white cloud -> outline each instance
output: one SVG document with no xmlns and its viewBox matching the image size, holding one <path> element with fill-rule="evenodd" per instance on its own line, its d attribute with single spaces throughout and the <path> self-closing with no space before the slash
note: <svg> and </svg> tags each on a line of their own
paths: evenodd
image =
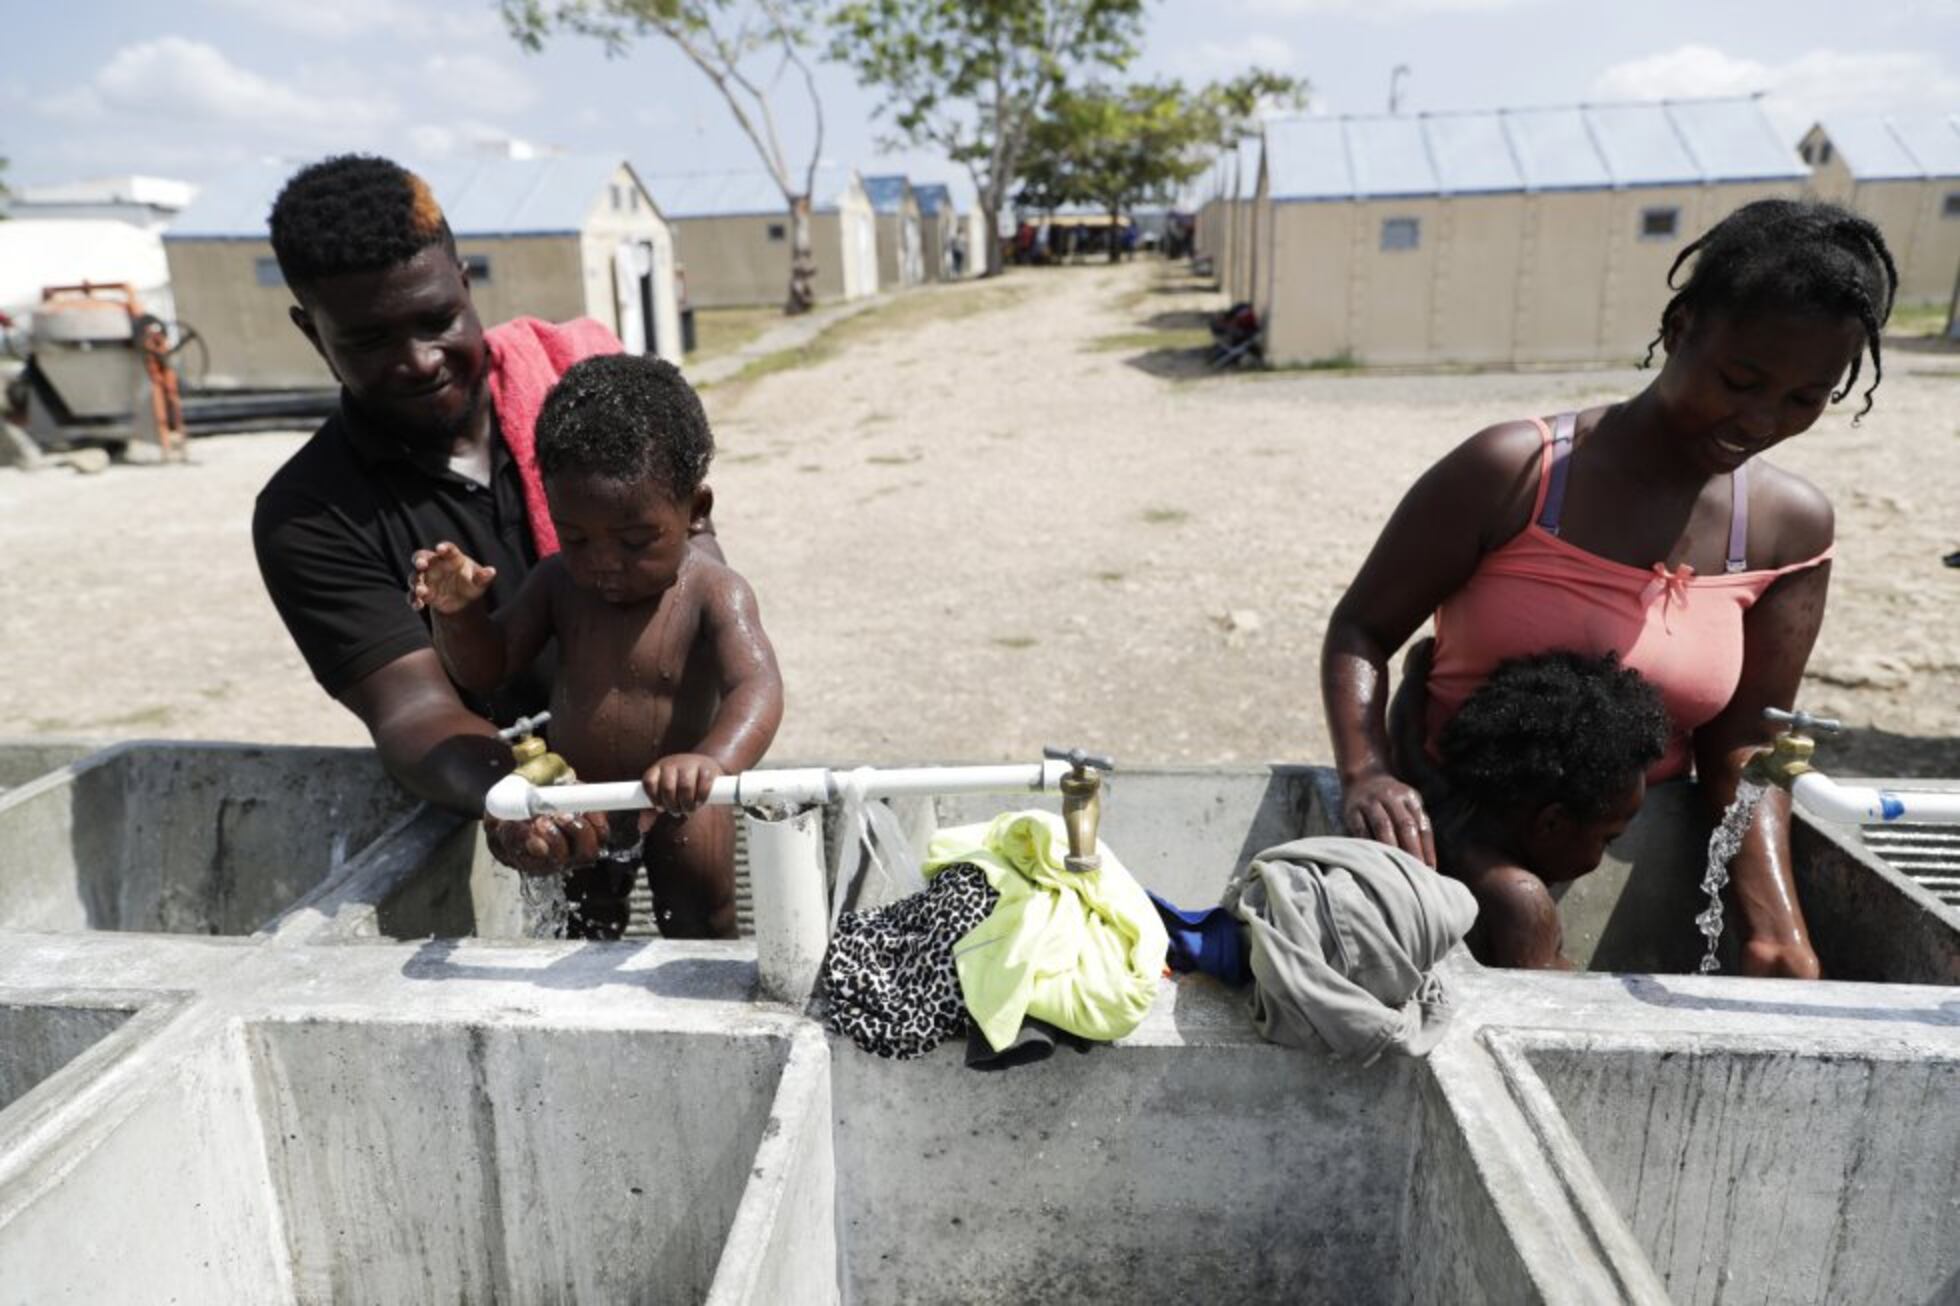
<svg viewBox="0 0 1960 1306">
<path fill-rule="evenodd" d="M 1608 68 L 1593 82 L 1592 95 L 1601 100 L 1643 100 L 1744 94 L 1771 89 L 1772 76 L 1768 67 L 1756 61 L 1732 57 L 1710 47 L 1691 44 L 1666 53 L 1626 61 Z"/>
<path fill-rule="evenodd" d="M 316 139 L 379 127 L 395 117 L 395 107 L 388 97 L 348 91 L 313 95 L 236 65 L 214 46 L 174 35 L 121 47 L 87 82 L 46 103 L 48 116 L 75 121 L 98 121 L 122 117 L 144 122 L 167 120 L 173 127 L 218 124 L 269 135 L 294 134 Z"/>
<path fill-rule="evenodd" d="M 1244 9 L 1251 14 L 1273 16 L 1351 16 L 1385 20 L 1422 15 L 1488 12 L 1539 2 L 1539 0 L 1244 0 Z"/>
<path fill-rule="evenodd" d="M 488 55 L 466 52 L 455 54 L 437 53 L 422 62 L 418 81 L 434 98 L 463 106 L 477 107 L 494 104 L 500 112 L 518 112 L 538 101 L 538 91 L 531 80 L 515 69 Z"/>
<path fill-rule="evenodd" d="M 510 142 L 515 138 L 508 129 L 482 120 L 468 119 L 450 123 L 421 123 L 410 127 L 406 133 L 412 155 L 418 158 L 439 158 L 457 154 L 480 152 L 486 148 Z"/>
<path fill-rule="evenodd" d="M 206 0 L 207 4 L 242 14 L 268 25 L 315 39 L 339 41 L 374 32 L 384 32 L 405 38 L 427 40 L 483 41 L 501 37 L 502 26 L 490 3 L 468 3 L 466 7 L 450 8 L 407 0 Z"/>
<path fill-rule="evenodd" d="M 1591 94 L 1605 100 L 1684 98 L 1766 92 L 1765 109 L 1781 132 L 1793 140 L 1817 119 L 1841 113 L 1948 111 L 1960 98 L 1960 77 L 1937 53 L 1916 51 L 1845 52 L 1818 49 L 1779 65 L 1731 56 L 1714 48 L 1692 44 L 1667 52 L 1612 65 L 1595 79 Z"/>
<path fill-rule="evenodd" d="M 1234 74 L 1256 66 L 1268 70 L 1284 70 L 1292 67 L 1295 57 L 1291 44 L 1283 38 L 1268 33 L 1252 33 L 1231 42 L 1205 41 L 1195 50 L 1195 60 L 1201 71 L 1210 74 Z"/>
</svg>

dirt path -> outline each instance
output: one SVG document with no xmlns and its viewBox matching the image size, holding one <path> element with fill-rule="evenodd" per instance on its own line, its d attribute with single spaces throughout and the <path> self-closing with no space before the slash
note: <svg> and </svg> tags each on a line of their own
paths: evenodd
<svg viewBox="0 0 1960 1306">
<path fill-rule="evenodd" d="M 834 762 L 1024 758 L 1045 742 L 1094 744 L 1134 764 L 1326 759 L 1315 667 L 1330 608 L 1402 489 L 1446 447 L 1489 421 L 1622 396 L 1641 382 L 1633 371 L 1397 377 L 1330 373 L 1170 380 L 1179 365 L 1143 342 L 1188 340 L 1189 312 L 1214 303 L 1141 266 L 1019 273 L 1003 283 L 931 289 L 846 325 L 802 367 L 764 368 L 707 394 L 722 449 L 712 478 L 727 552 L 757 586 L 792 696 L 776 757 Z M 253 492 L 298 443 L 297 436 L 202 440 L 191 469 L 117 469 L 97 478 L 0 472 L 1 734 L 169 735 L 358 742 L 358 725 L 314 688 L 257 585 L 247 529 Z M 1821 484 L 1837 502 L 1840 544 L 1831 610 L 1804 703 L 1862 728 L 1833 752 L 1841 771 L 1960 774 L 1960 574 L 1938 560 L 1960 545 L 1960 354 L 1893 351 L 1874 417 L 1852 429 L 1847 403 L 1777 457 Z"/>
</svg>

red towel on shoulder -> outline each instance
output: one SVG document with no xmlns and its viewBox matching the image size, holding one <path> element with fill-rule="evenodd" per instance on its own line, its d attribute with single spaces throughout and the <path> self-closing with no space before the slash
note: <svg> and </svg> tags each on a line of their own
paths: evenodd
<svg viewBox="0 0 1960 1306">
<path fill-rule="evenodd" d="M 546 397 L 563 372 L 584 358 L 623 352 L 623 346 L 610 329 L 592 318 L 579 318 L 555 325 L 533 317 L 520 317 L 484 332 L 490 358 L 488 386 L 504 440 L 517 466 L 522 483 L 528 521 L 540 558 L 558 552 L 559 545 L 549 513 L 536 458 L 535 427 Z"/>
</svg>

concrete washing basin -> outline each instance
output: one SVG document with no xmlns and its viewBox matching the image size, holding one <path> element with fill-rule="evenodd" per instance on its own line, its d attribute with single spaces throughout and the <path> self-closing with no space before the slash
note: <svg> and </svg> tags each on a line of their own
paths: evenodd
<svg viewBox="0 0 1960 1306">
<path fill-rule="evenodd" d="M 713 1306 L 1177 1300 L 1268 1302 L 1949 1302 L 1960 1292 L 1960 997 L 1952 915 L 1846 839 L 1799 824 L 1799 878 L 1832 982 L 1801 984 L 1667 973 L 1650 940 L 1671 937 L 1705 832 L 1688 792 L 1662 791 L 1588 891 L 1561 904 L 1592 974 L 1487 972 L 1460 952 L 1444 964 L 1459 1013 L 1431 1056 L 1362 1066 L 1259 1041 L 1237 994 L 1201 976 L 1167 980 L 1145 1024 L 1121 1043 L 996 1075 L 967 1070 L 956 1045 L 909 1064 L 871 1058 L 791 1009 L 758 1002 L 753 942 L 596 944 L 515 939 L 507 882 L 482 864 L 472 823 L 407 805 L 360 751 L 169 745 L 112 748 L 0 794 L 0 997 L 0 1302 L 708 1301 Z M 1326 822 L 1330 778 L 1315 767 L 1122 772 L 1108 799 L 1104 836 L 1144 881 L 1182 904 L 1210 903 L 1246 855 Z M 1013 801 L 964 798 L 907 814 L 914 829 L 982 819 Z"/>
</svg>

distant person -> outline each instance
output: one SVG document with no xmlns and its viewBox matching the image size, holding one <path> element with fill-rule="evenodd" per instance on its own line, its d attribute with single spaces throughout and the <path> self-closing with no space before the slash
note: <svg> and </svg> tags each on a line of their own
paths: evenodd
<svg viewBox="0 0 1960 1306">
<path fill-rule="evenodd" d="M 763 758 L 783 715 L 782 683 L 749 586 L 735 571 L 689 545 L 693 526 L 707 518 L 714 496 L 703 480 L 713 452 L 712 433 L 699 399 L 671 363 L 614 354 L 571 366 L 549 395 L 537 424 L 537 458 L 562 549 L 533 568 L 515 596 L 493 611 L 486 598 L 498 574 L 449 540 L 413 553 L 413 602 L 434 612 L 435 646 L 454 681 L 485 696 L 525 669 L 555 636 L 563 653 L 550 701 L 552 746 L 586 783 L 640 778 L 658 813 L 640 816 L 641 841 L 631 840 L 616 818 L 611 845 L 594 865 L 573 871 L 566 882 L 570 937 L 619 938 L 627 922 L 629 896 L 642 863 L 647 870 L 658 928 L 667 937 L 733 937 L 735 930 L 734 828 L 729 807 L 703 808 L 715 779 L 750 769 Z"/>
<path fill-rule="evenodd" d="M 1489 966 L 1570 970 L 1551 887 L 1596 871 L 1610 842 L 1623 834 L 1645 801 L 1647 769 L 1665 752 L 1671 728 L 1655 689 L 1611 653 L 1595 657 L 1557 650 L 1502 662 L 1468 698 L 1442 731 L 1437 762 L 1425 756 L 1421 684 L 1434 641 L 1424 640 L 1410 653 L 1410 675 L 1394 709 L 1410 719 L 1396 723 L 1396 762 L 1417 784 L 1434 819 L 1438 867 L 1470 888 L 1479 906 L 1478 924 L 1468 939 L 1474 955 Z"/>
<path fill-rule="evenodd" d="M 486 334 L 472 305 L 468 275 L 438 201 L 420 177 L 383 158 L 342 155 L 308 166 L 290 177 L 269 214 L 271 245 L 295 302 L 290 316 L 342 386 L 340 409 L 272 478 L 258 497 L 252 529 L 261 574 L 276 608 L 319 684 L 363 720 L 388 771 L 413 794 L 460 812 L 481 813 L 484 793 L 514 764 L 493 726 L 542 709 L 550 696 L 554 659 L 549 648 L 490 697 L 461 697 L 436 656 L 427 623 L 406 602 L 412 551 L 430 539 L 454 539 L 498 572 L 487 601 L 495 607 L 513 599 L 526 574 L 556 547 L 529 451 L 530 424 L 551 381 L 576 358 L 621 348 L 609 330 L 588 318 L 559 327 L 525 318 Z M 500 859 L 528 870 L 560 869 L 596 857 L 606 822 L 543 818 L 533 823 L 490 823 L 490 846 Z M 719 558 L 705 516 L 694 545 Z"/>
<path fill-rule="evenodd" d="M 1711 814 L 1732 802 L 1744 762 L 1766 740 L 1765 707 L 1790 707 L 1823 617 L 1834 537 L 1831 504 L 1817 488 L 1758 456 L 1810 428 L 1827 406 L 1852 392 L 1867 348 L 1874 368 L 1861 417 L 1881 377 L 1880 334 L 1897 288 L 1896 268 L 1877 227 L 1843 209 L 1815 201 L 1763 200 L 1739 208 L 1682 251 L 1669 276 L 1693 259 L 1688 278 L 1664 307 L 1655 343 L 1667 356 L 1660 372 L 1642 392 L 1616 405 L 1487 427 L 1441 459 L 1406 494 L 1329 621 L 1321 673 L 1347 828 L 1436 862 L 1435 839 L 1421 793 L 1391 767 L 1384 722 L 1388 658 L 1434 613 L 1437 645 L 1428 683 L 1427 743 L 1433 754 L 1451 717 L 1502 661 L 1558 648 L 1615 654 L 1657 688 L 1671 720 L 1667 749 L 1646 776 L 1650 784 L 1695 773 Z M 1815 978 L 1820 970 L 1791 876 L 1788 796 L 1775 794 L 1761 805 L 1731 875 L 1745 974 Z"/>
</svg>

